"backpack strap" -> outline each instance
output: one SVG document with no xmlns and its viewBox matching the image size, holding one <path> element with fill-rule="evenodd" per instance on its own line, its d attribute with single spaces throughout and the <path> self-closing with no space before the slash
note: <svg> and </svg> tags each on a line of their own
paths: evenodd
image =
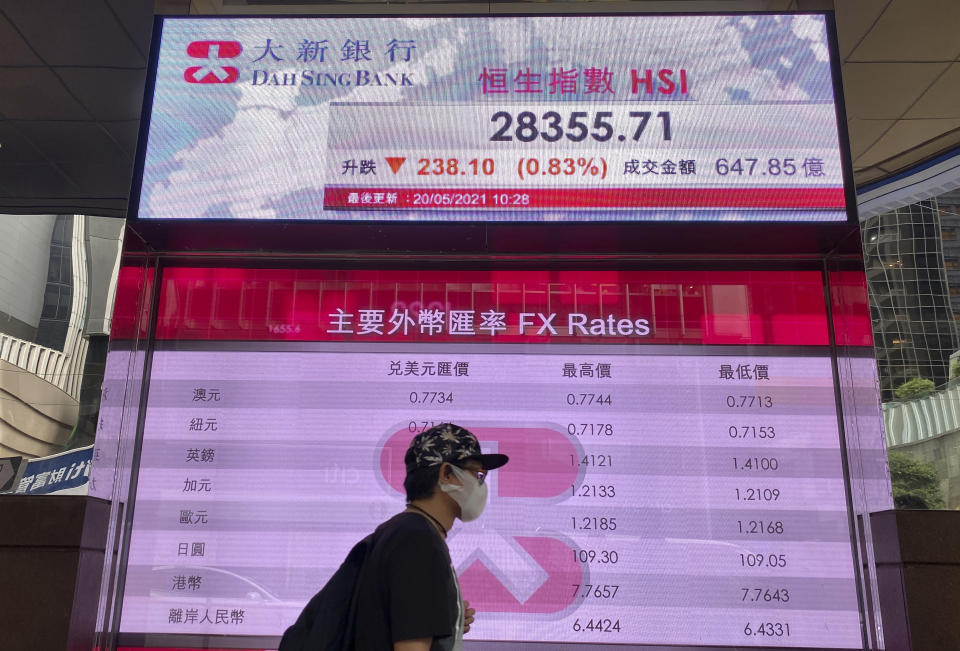
<svg viewBox="0 0 960 651">
<path fill-rule="evenodd" d="M 363 552 L 357 578 L 354 584 L 350 601 L 347 617 L 344 639 L 344 651 L 353 651 L 355 647 L 355 637 L 358 603 L 361 582 L 359 577 L 361 577 L 368 558 L 375 544 L 375 533 L 372 533 L 361 541 L 363 548 Z"/>
</svg>

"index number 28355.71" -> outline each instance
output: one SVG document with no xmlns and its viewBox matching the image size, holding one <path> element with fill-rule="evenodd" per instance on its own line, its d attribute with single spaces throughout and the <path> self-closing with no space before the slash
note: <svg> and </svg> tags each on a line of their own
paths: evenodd
<svg viewBox="0 0 960 651">
<path fill-rule="evenodd" d="M 596 142 L 607 142 L 615 137 L 619 141 L 627 140 L 627 134 L 616 134 L 611 120 L 615 120 L 614 113 L 609 111 L 599 111 L 593 114 L 591 123 L 591 113 L 584 111 L 574 111 L 565 116 L 555 111 L 547 111 L 539 117 L 531 111 L 523 111 L 514 116 L 511 112 L 500 110 L 491 117 L 491 122 L 498 124 L 499 128 L 488 139 L 494 142 L 509 142 L 515 140 L 522 142 L 533 142 L 537 140 L 548 142 L 556 142 L 564 139 L 571 142 L 580 142 L 586 140 L 588 136 Z M 629 120 L 633 121 L 632 132 L 628 138 L 633 142 L 639 141 L 655 113 L 648 111 L 629 111 Z M 667 142 L 672 139 L 670 116 L 668 111 L 656 112 L 656 118 L 660 125 L 659 138 Z"/>
</svg>

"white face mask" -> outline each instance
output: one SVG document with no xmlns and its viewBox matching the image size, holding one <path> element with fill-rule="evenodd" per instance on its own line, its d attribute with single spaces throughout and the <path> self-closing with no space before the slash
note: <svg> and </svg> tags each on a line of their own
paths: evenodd
<svg viewBox="0 0 960 651">
<path fill-rule="evenodd" d="M 469 522 L 478 519 L 485 508 L 488 492 L 486 483 L 480 484 L 476 475 L 463 470 L 456 466 L 450 465 L 454 474 L 464 485 L 441 483 L 439 487 L 461 506 L 461 514 L 460 519 L 465 522 Z"/>
</svg>

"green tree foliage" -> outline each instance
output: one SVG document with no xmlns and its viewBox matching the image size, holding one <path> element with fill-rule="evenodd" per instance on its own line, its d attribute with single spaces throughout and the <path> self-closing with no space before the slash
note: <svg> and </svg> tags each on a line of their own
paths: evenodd
<svg viewBox="0 0 960 651">
<path fill-rule="evenodd" d="M 945 505 L 935 468 L 930 464 L 913 458 L 906 454 L 899 452 L 889 452 L 888 457 L 895 507 L 899 509 L 943 509 Z"/>
<path fill-rule="evenodd" d="M 895 397 L 899 400 L 909 400 L 921 397 L 935 390 L 935 385 L 933 381 L 925 378 L 914 378 L 902 384 L 894 390 Z"/>
</svg>

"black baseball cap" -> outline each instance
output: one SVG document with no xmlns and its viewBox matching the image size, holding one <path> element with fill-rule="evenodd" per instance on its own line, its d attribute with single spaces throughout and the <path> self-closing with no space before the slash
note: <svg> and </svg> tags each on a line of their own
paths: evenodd
<svg viewBox="0 0 960 651">
<path fill-rule="evenodd" d="M 430 428 L 416 435 L 411 441 L 404 458 L 407 474 L 417 469 L 438 466 L 445 462 L 458 465 L 467 460 L 478 460 L 485 470 L 496 469 L 506 464 L 510 458 L 502 454 L 482 454 L 479 442 L 476 436 L 467 429 L 451 423 L 444 423 Z"/>
</svg>

